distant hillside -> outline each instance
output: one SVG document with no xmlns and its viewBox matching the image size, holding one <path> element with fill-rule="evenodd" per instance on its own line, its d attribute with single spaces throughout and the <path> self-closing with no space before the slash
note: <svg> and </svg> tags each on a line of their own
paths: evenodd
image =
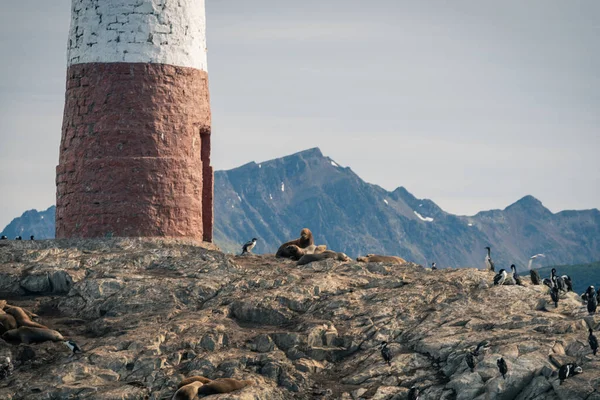
<svg viewBox="0 0 600 400">
<path fill-rule="evenodd" d="M 25 212 L 19 217 L 12 220 L 10 224 L 8 224 L 0 234 L 0 237 L 4 235 L 13 240 L 16 236 L 21 236 L 25 239 L 29 239 L 31 235 L 34 235 L 36 239 L 50 239 L 55 237 L 55 215 L 56 207 L 51 205 L 47 210 L 40 212 L 36 210 L 29 210 Z"/>
<path fill-rule="evenodd" d="M 254 237 L 259 239 L 255 253 L 273 253 L 282 242 L 297 237 L 302 228 L 307 227 L 314 233 L 316 242 L 354 257 L 368 253 L 394 254 L 424 265 L 435 261 L 439 267 L 483 267 L 486 246 L 492 246 L 492 256 L 498 268 L 507 267 L 513 263 L 523 271 L 531 254 L 544 253 L 547 257 L 536 260 L 536 266 L 583 263 L 600 259 L 600 214 L 599 210 L 565 211 L 554 214 L 533 196 L 527 196 L 502 210 L 483 211 L 473 216 L 459 216 L 447 213 L 429 199 L 418 199 L 402 186 L 391 192 L 378 186 L 365 182 L 349 168 L 342 166 L 323 154 L 317 147 L 281 158 L 259 163 L 252 162 L 232 170 L 215 172 L 215 242 L 223 249 L 230 252 L 240 252 L 242 243 Z M 24 221 L 20 226 L 21 231 L 31 232 L 40 237 L 53 237 L 53 227 L 38 233 L 39 225 L 33 226 Z"/>
<path fill-rule="evenodd" d="M 574 291 L 581 295 L 586 290 L 589 285 L 594 285 L 596 289 L 600 288 L 600 260 L 594 263 L 571 265 L 560 265 L 541 268 L 538 271 L 541 277 L 550 277 L 552 268 L 556 268 L 558 274 L 563 275 L 569 275 L 572 279 L 574 287 Z"/>
</svg>

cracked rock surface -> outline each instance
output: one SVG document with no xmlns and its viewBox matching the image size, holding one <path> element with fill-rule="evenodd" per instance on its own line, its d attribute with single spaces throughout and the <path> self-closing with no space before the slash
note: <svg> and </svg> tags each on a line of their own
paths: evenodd
<svg viewBox="0 0 600 400">
<path fill-rule="evenodd" d="M 492 286 L 493 273 L 469 269 L 431 271 L 415 264 L 395 265 L 327 260 L 302 266 L 267 255 L 238 257 L 175 240 L 112 239 L 108 240 L 9 242 L 0 244 L 0 299 L 38 314 L 37 320 L 79 344 L 85 352 L 73 356 L 62 343 L 12 345 L 0 340 L 0 357 L 10 357 L 14 364 L 14 373 L 0 381 L 0 399 L 170 399 L 182 378 L 198 374 L 213 379 L 223 377 L 253 380 L 254 385 L 233 393 L 208 396 L 215 399 L 405 399 L 409 388 L 415 384 L 422 391 L 421 399 L 569 399 L 600 400 L 600 356 L 593 356 L 587 342 L 588 326 L 600 330 L 600 316 L 590 317 L 575 293 L 567 293 L 555 309 L 545 286 Z M 560 385 L 556 371 L 561 364 L 575 361 L 584 371 Z M 466 365 L 465 355 L 484 339 L 490 344 L 479 352 L 473 373 Z M 390 366 L 384 362 L 377 346 L 386 339 L 393 354 Z M 502 356 L 509 366 L 506 380 L 499 374 L 495 361 Z"/>
</svg>

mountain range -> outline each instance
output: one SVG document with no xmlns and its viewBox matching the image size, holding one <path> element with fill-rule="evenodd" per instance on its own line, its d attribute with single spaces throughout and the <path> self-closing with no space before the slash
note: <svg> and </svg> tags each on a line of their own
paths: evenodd
<svg viewBox="0 0 600 400">
<path fill-rule="evenodd" d="M 514 263 L 520 269 L 525 268 L 530 255 L 541 253 L 546 255 L 538 265 L 573 264 L 600 260 L 600 213 L 598 209 L 552 213 L 537 198 L 526 196 L 502 210 L 483 211 L 473 216 L 460 216 L 447 213 L 429 199 L 418 199 L 402 186 L 390 192 L 378 186 L 365 182 L 348 167 L 343 167 L 322 153 L 317 147 L 281 158 L 259 163 L 252 162 L 231 170 L 215 172 L 215 242 L 226 251 L 239 252 L 242 244 L 255 236 L 259 239 L 255 253 L 274 253 L 281 242 L 298 237 L 300 230 L 306 226 L 312 231 L 316 242 L 354 257 L 368 253 L 391 254 L 425 265 L 435 261 L 439 267 L 483 267 L 486 246 L 492 246 L 492 257 L 499 269 Z M 31 209 L 11 222 L 1 233 L 10 237 L 33 234 L 38 238 L 53 238 L 54 206 L 41 213 Z"/>
</svg>

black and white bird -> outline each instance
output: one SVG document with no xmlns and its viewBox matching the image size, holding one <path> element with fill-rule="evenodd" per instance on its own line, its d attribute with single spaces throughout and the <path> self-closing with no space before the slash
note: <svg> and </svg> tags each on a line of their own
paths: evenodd
<svg viewBox="0 0 600 400">
<path fill-rule="evenodd" d="M 502 374 L 504 380 L 505 378 L 506 380 L 506 375 L 508 371 L 508 368 L 506 363 L 504 359 L 502 358 L 501 358 L 497 360 L 497 365 L 500 373 Z"/>
<path fill-rule="evenodd" d="M 538 274 L 537 270 L 531 269 L 530 272 L 531 281 L 533 285 L 540 285 L 541 283 L 541 279 L 539 273 Z"/>
<path fill-rule="evenodd" d="M 523 286 L 522 280 L 520 278 L 517 272 L 516 267 L 513 263 L 510 268 L 511 268 L 512 272 L 512 278 L 515 284 L 518 285 Z"/>
<path fill-rule="evenodd" d="M 590 315 L 595 314 L 596 310 L 597 310 L 598 302 L 597 296 L 594 295 L 593 290 L 587 301 L 587 308 L 588 312 Z"/>
<path fill-rule="evenodd" d="M 551 288 L 550 291 L 551 298 L 555 305 L 555 307 L 556 309 L 559 301 L 559 292 L 558 288 L 554 286 L 554 287 Z"/>
<path fill-rule="evenodd" d="M 31 235 L 30 238 L 31 241 L 35 240 L 34 235 Z"/>
<path fill-rule="evenodd" d="M 561 366 L 558 373 L 561 386 L 563 382 L 563 381 L 568 378 L 578 374 L 582 373 L 582 368 L 580 367 L 575 363 L 568 363 L 562 366 Z"/>
<path fill-rule="evenodd" d="M 78 352 L 81 353 L 82 351 L 82 350 L 74 341 L 70 340 L 67 340 L 63 342 L 72 352 L 74 354 Z"/>
<path fill-rule="evenodd" d="M 495 272 L 495 269 L 494 264 L 491 257 L 491 249 L 490 247 L 486 247 L 487 253 L 485 260 L 486 269 L 489 270 L 493 272 Z"/>
<path fill-rule="evenodd" d="M 247 253 L 252 253 L 252 251 L 256 244 L 257 240 L 257 238 L 253 238 L 251 241 L 247 242 L 243 245 L 243 247 L 241 255 L 243 255 Z"/>
<path fill-rule="evenodd" d="M 21 236 L 17 236 L 16 235 L 15 240 L 22 240 L 22 237 Z"/>
<path fill-rule="evenodd" d="M 489 341 L 485 340 L 482 340 L 471 353 L 475 356 L 479 356 L 480 349 L 484 349 L 488 347 L 489 345 Z"/>
<path fill-rule="evenodd" d="M 467 364 L 470 369 L 471 372 L 474 372 L 475 364 L 475 359 L 473 353 L 470 352 L 466 354 L 465 359 Z"/>
<path fill-rule="evenodd" d="M 564 283 L 566 291 L 569 292 L 569 291 L 573 291 L 573 286 L 571 277 L 568 275 L 562 275 L 561 277 Z"/>
<path fill-rule="evenodd" d="M 11 359 L 8 357 L 4 357 L 4 360 L 0 361 L 0 380 L 2 380 L 6 378 L 11 375 L 14 369 L 14 365 L 12 363 Z"/>
<path fill-rule="evenodd" d="M 594 329 L 590 328 L 589 329 L 588 343 L 589 343 L 595 357 L 596 353 L 597 355 L 598 347 L 598 340 L 593 334 L 593 330 Z"/>
<path fill-rule="evenodd" d="M 0 240 L 6 240 L 9 238 L 5 235 L 2 235 L 0 238 Z"/>
<path fill-rule="evenodd" d="M 544 278 L 542 282 L 542 283 L 550 288 L 553 288 L 554 286 L 554 284 L 552 280 L 548 278 Z"/>
<path fill-rule="evenodd" d="M 393 355 L 391 351 L 387 346 L 388 345 L 387 341 L 383 341 L 380 345 L 381 354 L 384 360 L 387 364 L 391 366 L 391 360 L 393 357 Z"/>
<path fill-rule="evenodd" d="M 557 272 L 555 268 L 552 268 L 551 273 L 551 281 L 553 282 L 553 286 L 558 288 L 559 291 L 566 291 L 566 285 L 563 278 L 562 277 L 557 275 Z"/>
<path fill-rule="evenodd" d="M 437 270 L 436 263 L 434 262 L 432 262 L 431 269 L 433 270 Z"/>
<path fill-rule="evenodd" d="M 494 280 L 494 285 L 503 285 L 507 277 L 507 272 L 504 270 L 506 269 L 502 269 L 495 275 Z"/>
<path fill-rule="evenodd" d="M 416 386 L 412 386 L 409 391 L 407 397 L 408 400 L 419 400 L 420 398 L 420 394 L 419 390 Z"/>
<path fill-rule="evenodd" d="M 586 304 L 587 304 L 588 300 L 590 297 L 591 296 L 595 296 L 595 290 L 594 286 L 589 286 L 586 290 L 584 294 L 581 295 L 582 302 Z"/>
</svg>

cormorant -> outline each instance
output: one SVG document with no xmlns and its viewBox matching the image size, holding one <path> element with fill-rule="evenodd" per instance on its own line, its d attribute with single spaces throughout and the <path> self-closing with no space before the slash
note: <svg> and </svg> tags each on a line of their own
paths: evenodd
<svg viewBox="0 0 600 400">
<path fill-rule="evenodd" d="M 35 240 L 34 235 L 31 235 L 30 238 L 31 241 Z"/>
<path fill-rule="evenodd" d="M 475 356 L 479 356 L 479 352 L 481 348 L 484 348 L 488 346 L 490 341 L 484 340 L 482 341 L 481 341 L 471 353 Z"/>
<path fill-rule="evenodd" d="M 432 263 L 431 269 L 433 270 L 437 270 L 436 264 L 437 263 L 433 262 Z"/>
<path fill-rule="evenodd" d="M 416 386 L 412 386 L 409 391 L 407 397 L 408 400 L 419 400 L 420 398 L 420 394 L 418 389 Z"/>
<path fill-rule="evenodd" d="M 474 372 L 475 364 L 475 359 L 473 353 L 470 352 L 466 354 L 465 359 L 467 364 L 470 369 L 471 372 Z"/>
<path fill-rule="evenodd" d="M 2 235 L 0 238 L 0 240 L 6 240 L 9 238 L 5 235 Z"/>
<path fill-rule="evenodd" d="M 564 281 L 562 277 L 557 275 L 556 269 L 552 267 L 551 274 L 551 279 L 553 283 L 553 286 L 558 288 L 558 290 L 562 291 L 566 291 L 566 286 Z"/>
<path fill-rule="evenodd" d="M 568 292 L 573 290 L 572 280 L 570 276 L 566 275 L 562 275 L 561 279 L 562 278 L 565 285 L 566 291 Z"/>
<path fill-rule="evenodd" d="M 530 272 L 531 281 L 533 285 L 540 285 L 540 277 L 539 273 L 535 270 L 531 269 Z"/>
<path fill-rule="evenodd" d="M 19 236 L 17 236 L 16 235 L 15 240 L 22 240 L 22 238 L 19 234 Z"/>
<path fill-rule="evenodd" d="M 486 246 L 487 254 L 485 258 L 485 264 L 487 269 L 493 272 L 495 272 L 494 264 L 491 258 L 491 248 Z"/>
<path fill-rule="evenodd" d="M 592 293 L 589 297 L 587 303 L 587 309 L 590 315 L 594 314 L 596 312 L 598 304 L 597 296 L 594 295 L 593 292 Z"/>
<path fill-rule="evenodd" d="M 73 353 L 82 352 L 82 350 L 74 341 L 70 340 L 67 340 L 63 342 Z"/>
<path fill-rule="evenodd" d="M 591 328 L 589 328 L 589 332 L 588 341 L 593 352 L 593 355 L 596 355 L 598 350 L 598 340 L 593 334 L 593 329 Z"/>
<path fill-rule="evenodd" d="M 520 285 L 523 286 L 522 280 L 520 278 L 517 272 L 516 267 L 513 263 L 511 266 L 513 280 L 514 280 L 516 285 Z"/>
<path fill-rule="evenodd" d="M 251 253 L 253 248 L 255 247 L 257 240 L 257 238 L 253 238 L 251 241 L 247 242 L 243 245 L 243 247 L 241 255 L 243 255 L 247 253 Z"/>
<path fill-rule="evenodd" d="M 507 274 L 505 270 L 503 269 L 501 269 L 498 274 L 495 275 L 494 280 L 494 285 L 503 285 L 507 277 Z"/>
<path fill-rule="evenodd" d="M 387 346 L 388 342 L 384 341 L 380 344 L 381 352 L 381 354 L 384 360 L 387 364 L 391 366 L 391 360 L 393 356 L 391 351 Z"/>
<path fill-rule="evenodd" d="M 507 364 L 503 358 L 501 358 L 497 360 L 497 365 L 499 370 L 503 377 L 503 379 L 506 379 L 505 375 L 507 374 L 508 370 Z"/>
<path fill-rule="evenodd" d="M 575 363 L 568 363 L 560 367 L 558 375 L 559 375 L 560 383 L 562 386 L 563 381 L 568 378 L 577 374 L 582 373 L 582 368 L 580 367 Z"/>
<path fill-rule="evenodd" d="M 559 291 L 557 287 L 552 287 L 550 291 L 551 298 L 555 305 L 555 308 L 557 308 L 557 305 L 559 301 Z"/>
</svg>

